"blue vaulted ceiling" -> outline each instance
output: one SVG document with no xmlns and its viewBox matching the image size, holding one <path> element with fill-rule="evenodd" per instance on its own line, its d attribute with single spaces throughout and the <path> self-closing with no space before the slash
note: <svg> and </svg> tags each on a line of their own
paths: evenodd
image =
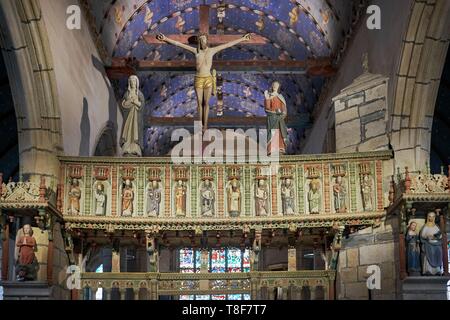
<svg viewBox="0 0 450 320">
<path fill-rule="evenodd" d="M 327 57 L 334 57 L 341 47 L 351 26 L 354 1 L 342 0 L 146 0 L 86 0 L 90 14 L 94 19 L 95 31 L 102 40 L 102 44 L 110 57 L 131 57 L 143 60 L 190 60 L 194 58 L 191 54 L 173 46 L 163 45 L 147 45 L 142 36 L 161 32 L 167 34 L 194 34 L 198 33 L 199 5 L 206 4 L 211 6 L 210 19 L 210 34 L 216 33 L 219 21 L 217 15 L 217 5 L 222 4 L 226 6 L 226 14 L 223 22 L 225 34 L 244 34 L 249 32 L 261 35 L 269 40 L 268 44 L 260 46 L 242 45 L 226 50 L 216 58 L 223 60 L 304 60 L 308 58 Z M 281 81 L 282 92 L 286 98 L 290 115 L 297 115 L 312 112 L 325 80 L 320 77 L 311 78 L 305 75 L 240 74 L 224 74 L 224 116 L 264 116 L 263 93 L 274 80 Z M 140 75 L 141 87 L 146 99 L 145 117 L 194 117 L 196 113 L 196 102 L 193 87 L 193 75 L 172 75 L 163 73 Z M 150 124 L 146 129 L 146 155 L 162 155 L 168 153 L 171 148 L 170 137 L 173 127 L 157 127 Z M 297 153 L 305 129 L 290 129 L 290 141 L 287 152 Z M 126 78 L 118 81 L 118 96 L 123 95 L 126 87 Z M 213 97 L 210 105 L 215 105 L 216 101 Z M 215 111 L 213 106 L 211 113 L 212 117 Z"/>
</svg>

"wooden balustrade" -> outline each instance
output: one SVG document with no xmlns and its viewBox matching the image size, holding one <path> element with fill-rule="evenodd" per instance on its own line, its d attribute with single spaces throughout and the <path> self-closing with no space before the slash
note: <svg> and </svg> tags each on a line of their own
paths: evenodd
<svg viewBox="0 0 450 320">
<path fill-rule="evenodd" d="M 163 296 L 177 297 L 181 295 L 212 295 L 235 294 L 249 294 L 252 300 L 271 300 L 275 299 L 288 300 L 334 300 L 334 287 L 335 271 L 310 271 L 306 270 L 291 272 L 260 272 L 238 273 L 108 273 L 81 273 L 81 299 L 92 300 L 96 299 L 97 290 L 102 289 L 102 300 L 156 300 Z"/>
<path fill-rule="evenodd" d="M 132 230 L 150 229 L 155 226 L 162 230 L 194 230 L 200 221 L 204 230 L 216 230 L 218 225 L 230 225 L 228 229 L 241 229 L 244 224 L 254 227 L 269 228 L 285 228 L 294 225 L 298 227 L 328 227 L 337 222 L 346 225 L 370 225 L 384 216 L 385 200 L 384 194 L 390 181 L 383 176 L 382 163 L 393 156 L 389 151 L 352 154 L 298 155 L 282 156 L 276 166 L 259 163 L 192 163 L 184 165 L 172 163 L 170 158 L 61 158 L 60 190 L 65 190 L 57 196 L 69 229 Z M 204 190 L 210 190 L 214 204 L 209 210 L 205 209 Z M 157 206 L 151 206 L 155 194 L 158 194 Z M 106 196 L 102 202 L 96 198 L 98 194 Z M 131 205 L 124 200 L 124 196 L 130 196 Z"/>
</svg>

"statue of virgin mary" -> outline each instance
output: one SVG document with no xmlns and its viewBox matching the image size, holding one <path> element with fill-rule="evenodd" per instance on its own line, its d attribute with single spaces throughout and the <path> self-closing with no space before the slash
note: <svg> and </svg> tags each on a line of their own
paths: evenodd
<svg viewBox="0 0 450 320">
<path fill-rule="evenodd" d="M 143 126 L 141 112 L 145 104 L 145 97 L 139 89 L 139 79 L 137 76 L 133 75 L 129 77 L 127 91 L 124 96 L 122 103 L 123 112 L 125 121 L 121 137 L 121 145 L 123 153 L 123 156 L 142 156 L 143 132 Z"/>
</svg>

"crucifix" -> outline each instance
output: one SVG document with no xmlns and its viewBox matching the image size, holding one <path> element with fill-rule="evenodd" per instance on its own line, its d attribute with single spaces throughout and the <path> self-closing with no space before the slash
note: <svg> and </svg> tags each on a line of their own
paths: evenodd
<svg viewBox="0 0 450 320">
<path fill-rule="evenodd" d="M 200 32 L 197 38 L 197 48 L 189 45 L 189 36 L 180 35 L 176 36 L 166 36 L 160 33 L 156 37 L 157 42 L 164 42 L 184 49 L 194 54 L 196 59 L 196 72 L 194 84 L 197 100 L 198 115 L 202 124 L 203 131 L 207 130 L 209 111 L 209 101 L 212 95 L 216 95 L 216 70 L 212 70 L 213 58 L 219 52 L 243 42 L 249 43 L 252 38 L 252 34 L 240 35 L 230 35 L 226 36 L 222 35 L 209 36 L 209 6 L 200 5 Z M 148 43 L 154 43 L 152 36 L 146 38 Z M 265 42 L 258 38 L 256 42 L 260 44 Z M 209 43 L 218 44 L 214 47 L 209 47 Z"/>
</svg>

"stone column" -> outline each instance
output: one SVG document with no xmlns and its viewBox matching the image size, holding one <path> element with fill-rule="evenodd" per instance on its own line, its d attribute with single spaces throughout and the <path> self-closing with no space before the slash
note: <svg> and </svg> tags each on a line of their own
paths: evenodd
<svg viewBox="0 0 450 320">
<path fill-rule="evenodd" d="M 262 230 L 255 230 L 255 238 L 253 242 L 253 246 L 251 264 L 251 270 L 253 271 L 257 271 L 260 269 L 259 264 L 259 259 L 260 253 L 262 249 L 262 243 L 261 239 L 262 235 Z"/>
<path fill-rule="evenodd" d="M 9 224 L 5 216 L 1 215 L 0 219 L 2 219 L 1 224 L 1 228 L 2 228 L 1 232 L 2 246 L 2 269 L 1 280 L 6 281 L 8 280 L 9 266 Z"/>
<path fill-rule="evenodd" d="M 297 251 L 295 247 L 296 246 L 290 246 L 288 249 L 288 271 L 297 271 Z"/>
<path fill-rule="evenodd" d="M 151 272 L 159 272 L 159 252 L 157 244 L 157 240 L 155 236 L 149 235 L 147 235 L 147 244 L 146 244 L 148 256 L 148 271 Z"/>
<path fill-rule="evenodd" d="M 343 89 L 340 94 L 333 99 L 335 115 L 336 141 L 336 152 L 360 152 L 378 150 L 387 150 L 389 143 L 387 132 L 387 123 L 388 117 L 387 98 L 388 78 L 381 75 L 369 73 L 368 66 L 362 75 L 355 79 L 351 85 Z"/>
<path fill-rule="evenodd" d="M 116 273 L 120 273 L 120 249 L 120 243 L 117 238 L 114 242 L 113 246 L 112 255 L 112 267 L 111 272 Z"/>
</svg>

